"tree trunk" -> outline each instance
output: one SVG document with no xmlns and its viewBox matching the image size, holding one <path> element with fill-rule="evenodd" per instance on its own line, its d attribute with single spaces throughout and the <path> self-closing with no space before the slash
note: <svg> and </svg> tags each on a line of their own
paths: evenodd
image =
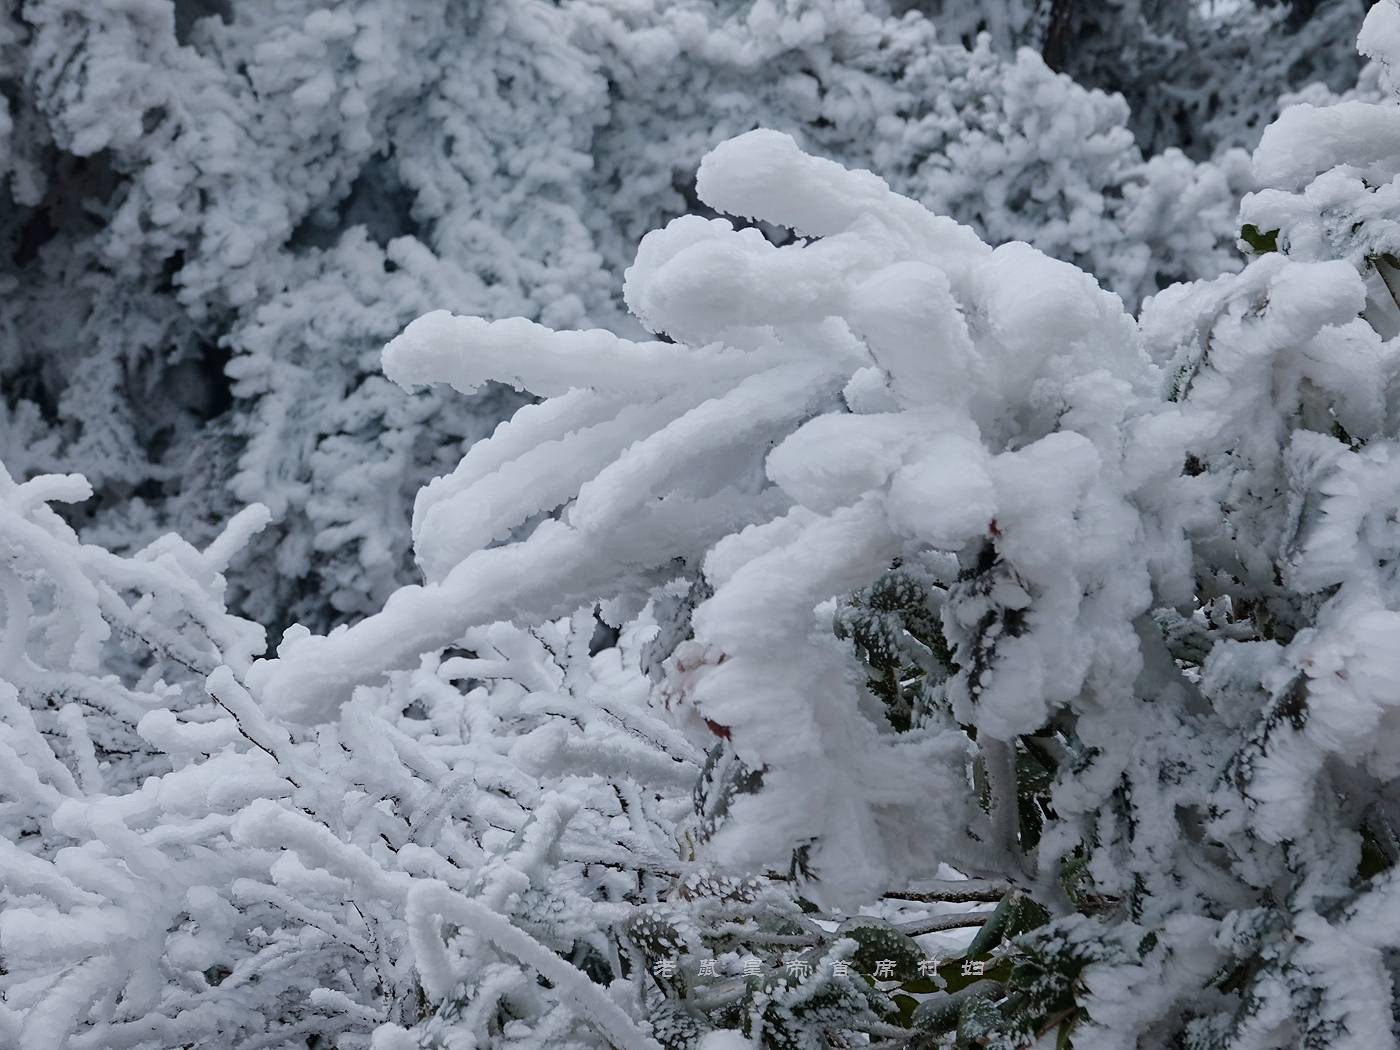
<svg viewBox="0 0 1400 1050">
<path fill-rule="evenodd" d="M 1071 37 L 1071 25 L 1074 0 L 1051 0 L 1051 7 L 1042 48 L 1042 56 L 1048 67 L 1057 72 L 1062 71 L 1069 57 L 1069 48 Z"/>
</svg>

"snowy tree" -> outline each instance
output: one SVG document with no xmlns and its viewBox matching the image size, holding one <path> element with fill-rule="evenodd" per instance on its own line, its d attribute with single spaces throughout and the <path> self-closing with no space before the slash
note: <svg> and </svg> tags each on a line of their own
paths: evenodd
<svg viewBox="0 0 1400 1050">
<path fill-rule="evenodd" d="M 464 393 L 503 375 L 548 400 L 520 412 L 417 500 L 414 548 L 428 583 L 399 592 L 383 612 L 325 638 L 293 634 L 247 678 L 272 709 L 315 722 L 326 717 L 355 685 L 500 615 L 547 617 L 602 595 L 619 618 L 687 572 L 702 588 L 688 617 L 692 635 L 668 657 L 665 697 L 712 753 L 700 790 L 703 856 L 732 870 L 787 867 L 816 904 L 845 909 L 948 864 L 967 874 L 1018 880 L 1006 908 L 1018 912 L 1023 889 L 1065 904 L 1057 873 L 1071 843 L 1060 840 L 1042 862 L 1020 843 L 1017 767 L 1025 736 L 1056 757 L 1067 747 L 1049 718 L 1087 689 L 1132 693 L 1138 623 L 1149 622 L 1152 566 L 1127 489 L 1180 471 L 1181 447 L 1144 422 L 1127 449 L 1120 428 L 1135 402 L 1153 405 L 1154 374 L 1119 303 L 1084 274 L 1015 243 L 993 251 L 968 230 L 891 193 L 878 179 L 804 156 L 784 135 L 755 131 L 712 153 L 701 170 L 698 191 L 715 208 L 789 226 L 814 242 L 779 246 L 723 220 L 682 219 L 646 239 L 628 276 L 627 300 L 644 324 L 676 342 L 633 343 L 597 332 L 552 333 L 528 322 L 483 322 L 434 314 L 417 321 L 385 351 L 386 371 L 401 382 L 447 381 Z M 869 651 L 870 622 L 858 611 L 899 604 L 866 594 L 841 618 L 833 601 L 881 578 L 894 564 L 901 578 L 881 582 L 914 617 L 941 618 L 941 643 L 909 649 L 926 674 L 903 733 L 852 673 L 854 651 L 833 630 L 834 617 Z M 491 544 L 552 508 L 563 508 L 517 543 Z M 1186 562 L 1184 540 L 1152 555 Z M 920 352 L 928 332 L 938 333 L 941 353 Z M 979 779 L 987 790 L 983 807 L 968 786 Z"/>
<path fill-rule="evenodd" d="M 1056 0 L 1065 12 L 1044 42 L 1047 61 L 1085 85 L 1122 91 L 1133 111 L 1132 128 L 1146 149 L 1155 152 L 1174 145 L 1201 159 L 1230 146 L 1254 147 L 1265 126 L 1279 113 L 1281 96 L 1315 82 L 1337 92 L 1352 87 L 1362 67 L 1351 45 L 1371 0 L 1247 0 L 1241 3 L 1122 0 L 1100 4 Z"/>
<path fill-rule="evenodd" d="M 0 68 L 20 83 L 0 130 L 18 265 L 7 277 L 6 448 L 0 487 L 0 1042 L 41 1050 L 199 1046 L 709 1050 L 852 1047 L 1396 1047 L 1397 874 L 1397 363 L 1400 2 L 1377 3 L 1360 37 L 1376 78 L 1349 98 L 1314 90 L 1263 133 L 1238 222 L 1220 207 L 1245 173 L 1136 150 L 1121 101 L 1080 88 L 1035 57 L 941 44 L 928 21 L 853 4 L 421 6 L 399 19 L 375 4 L 312 13 L 290 3 L 253 22 L 211 5 L 46 3 L 5 25 Z M 129 553 L 111 553 L 196 500 L 208 525 L 256 493 L 202 548 L 168 533 Z M 79 450 L 118 502 L 74 528 L 52 508 L 91 496 L 85 479 L 50 472 Z M 308 611 L 261 660 L 262 628 L 226 610 L 231 597 L 273 624 Z M 643 223 L 665 224 L 642 237 L 616 302 L 609 282 Z M 182 440 L 208 481 L 176 489 Z M 1233 273 L 1215 231 L 1227 223 L 1248 261 Z M 232 403 L 203 400 L 225 354 Z M 188 395 L 171 406 L 148 397 L 181 375 Z M 231 582 L 238 551 L 276 549 Z"/>
<path fill-rule="evenodd" d="M 691 181 L 700 157 L 721 140 L 762 125 L 792 132 L 810 149 L 885 174 L 900 191 L 968 222 L 993 241 L 1018 237 L 1088 268 L 1132 302 L 1174 280 L 1216 275 L 1235 266 L 1233 202 L 1244 188 L 1239 164 L 1197 165 L 1176 154 L 1144 160 L 1132 142 L 1124 103 L 1052 74 L 1039 59 L 968 47 L 927 20 L 848 0 L 664 4 L 514 2 L 507 5 L 301 1 L 267 6 L 160 0 L 119 5 L 27 0 L 0 20 L 0 235 L 5 243 L 0 453 L 18 477 L 81 469 L 96 495 L 73 519 L 90 542 L 133 551 L 168 528 L 203 543 L 245 502 L 262 501 L 274 514 L 233 584 L 234 607 L 277 630 L 295 620 L 320 628 L 368 614 L 413 574 L 405 529 L 415 492 L 519 405 L 495 388 L 470 401 L 428 392 L 408 402 L 377 374 L 378 349 L 413 317 L 441 306 L 494 318 L 522 315 L 549 325 L 630 327 L 615 293 L 640 235 L 695 206 Z"/>
<path fill-rule="evenodd" d="M 246 676 L 256 696 L 285 718 L 325 721 L 363 684 L 502 615 L 545 620 L 597 600 L 615 625 L 675 594 L 659 696 L 709 754 L 697 793 L 699 857 L 729 872 L 786 871 L 803 898 L 838 916 L 952 868 L 1006 891 L 963 956 L 982 954 L 983 984 L 912 986 L 916 1005 L 880 1038 L 1014 1047 L 1060 1036 L 1088 1046 L 1393 1046 L 1391 968 L 1397 940 L 1390 681 L 1394 679 L 1392 401 L 1396 316 L 1386 256 L 1393 103 L 1344 102 L 1328 110 L 1294 109 L 1269 131 L 1254 160 L 1259 179 L 1279 186 L 1246 202 L 1246 242 L 1259 256 L 1240 274 L 1171 289 L 1150 301 L 1137 325 L 1088 275 L 1014 242 L 995 249 L 865 174 L 807 156 L 785 135 L 753 131 L 709 154 L 696 190 L 713 210 L 793 230 L 783 244 L 723 219 L 684 218 L 645 238 L 626 280 L 628 306 L 664 343 L 430 313 L 387 347 L 385 370 L 400 383 L 447 382 L 464 393 L 504 379 L 542 398 L 475 448 L 415 504 L 415 552 L 427 582 L 398 592 L 381 613 L 323 638 L 295 632 Z M 1362 49 L 1384 61 L 1400 51 L 1400 8 L 1386 2 L 1368 20 Z M 788 1046 L 754 1013 L 707 1024 Z M 694 1021 L 704 997 L 676 993 L 674 1010 Z"/>
<path fill-rule="evenodd" d="M 940 0 L 907 0 L 900 6 L 924 12 L 947 31 L 970 43 L 984 32 L 1000 54 L 1027 46 L 1042 55 L 1048 65 L 1086 86 L 1123 94 L 1132 111 L 1131 129 L 1150 155 L 1178 147 L 1199 158 L 1211 157 L 1232 146 L 1254 147 L 1265 126 L 1280 112 L 1280 98 L 1314 83 L 1335 92 L 1351 89 L 1362 69 L 1351 45 L 1364 14 L 1374 0 L 1138 0 L 998 0 L 974 5 Z"/>
</svg>

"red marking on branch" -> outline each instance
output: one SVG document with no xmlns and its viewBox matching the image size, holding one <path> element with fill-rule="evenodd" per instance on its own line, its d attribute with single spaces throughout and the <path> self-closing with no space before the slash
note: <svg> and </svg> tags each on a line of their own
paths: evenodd
<svg viewBox="0 0 1400 1050">
<path fill-rule="evenodd" d="M 731 739 L 731 731 L 730 727 L 718 723 L 705 717 L 704 722 L 708 729 L 715 735 L 727 741 Z"/>
</svg>

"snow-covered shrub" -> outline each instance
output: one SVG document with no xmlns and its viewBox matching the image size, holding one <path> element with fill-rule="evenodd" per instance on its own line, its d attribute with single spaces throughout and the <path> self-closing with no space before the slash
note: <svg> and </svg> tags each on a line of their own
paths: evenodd
<svg viewBox="0 0 1400 1050">
<path fill-rule="evenodd" d="M 1240 2 L 1163 2 L 1159 0 L 1112 0 L 1097 4 L 1072 3 L 1069 31 L 1055 65 L 1085 85 L 1120 90 L 1133 110 L 1132 128 L 1143 145 L 1154 153 L 1174 145 L 1201 159 L 1230 146 L 1254 147 L 1263 129 L 1278 115 L 1281 95 L 1316 82 L 1343 91 L 1355 81 L 1361 65 L 1351 45 L 1371 0 L 1244 0 Z"/>
<path fill-rule="evenodd" d="M 1338 92 L 1350 88 L 1362 67 L 1350 44 L 1372 0 L 1005 0 L 895 0 L 895 9 L 914 9 L 928 16 L 945 33 L 970 43 L 983 32 L 998 52 L 1007 56 L 1023 46 L 1034 49 L 1052 67 L 1085 86 L 1120 93 L 1132 109 L 1131 127 L 1145 151 L 1154 155 L 1177 147 L 1198 158 L 1211 158 L 1232 147 L 1253 148 L 1264 128 L 1280 113 L 1280 97 L 1313 84 Z"/>
<path fill-rule="evenodd" d="M 696 191 L 712 209 L 794 232 L 788 241 L 721 219 L 683 218 L 646 237 L 627 276 L 626 301 L 659 342 L 430 313 L 385 349 L 385 371 L 401 384 L 447 383 L 464 393 L 505 381 L 538 397 L 417 498 L 413 542 L 425 584 L 400 590 L 380 613 L 322 638 L 295 630 L 246 676 L 252 692 L 281 717 L 323 723 L 364 686 L 502 616 L 540 623 L 601 600 L 604 620 L 626 629 L 639 610 L 658 621 L 659 696 L 708 754 L 696 796 L 698 858 L 727 872 L 788 871 L 803 897 L 839 912 L 935 874 L 940 863 L 1010 888 L 974 944 L 994 982 L 973 992 L 914 988 L 928 999 L 881 1038 L 1018 1047 L 1062 1035 L 1090 1047 L 1390 1046 L 1396 895 L 1395 638 L 1395 302 L 1385 303 L 1394 105 L 1346 102 L 1328 111 L 1292 110 L 1264 137 L 1255 174 L 1282 186 L 1248 201 L 1246 242 L 1258 256 L 1240 273 L 1160 293 L 1136 324 L 1087 274 L 1018 243 L 991 249 L 969 230 L 891 192 L 881 179 L 803 154 L 786 135 L 758 130 L 721 145 L 702 164 Z M 1369 17 L 1362 47 L 1383 59 L 1400 50 L 1400 9 L 1388 1 Z M 707 1022 L 786 1046 L 753 1015 Z M 696 1018 L 697 1003 L 670 993 L 665 1018 Z"/>
<path fill-rule="evenodd" d="M 64 789 L 130 786 L 152 769 L 135 763 L 141 749 L 132 728 L 143 715 L 156 708 L 183 709 L 202 696 L 202 677 L 223 664 L 242 673 L 264 648 L 263 629 L 227 613 L 224 606 L 227 562 L 266 522 L 266 510 L 258 506 L 242 511 L 203 552 L 169 534 L 128 558 L 82 543 L 50 504 L 69 504 L 89 498 L 92 489 L 81 476 L 42 475 L 18 484 L 0 467 L 0 609 L 4 615 L 0 667 L 0 695 L 4 695 L 10 731 L 36 743 L 35 732 L 64 738 L 63 754 L 81 777 L 59 775 Z M 48 808 L 60 797 L 46 789 L 38 796 L 11 797 L 7 813 L 6 838 L 45 834 Z"/>
<path fill-rule="evenodd" d="M 1218 274 L 1235 266 L 1237 258 L 1221 240 L 1244 184 L 1239 157 L 1230 154 L 1220 165 L 1198 165 L 1173 152 L 1169 165 L 1146 164 L 1127 127 L 1131 115 L 1122 98 L 1086 89 L 1052 71 L 1030 49 L 999 55 L 985 36 L 960 47 L 939 20 L 877 18 L 861 4 L 754 5 L 699 31 L 694 10 L 678 4 L 639 9 L 624 19 L 600 4 L 590 10 L 585 45 L 606 55 L 607 75 L 621 87 L 596 149 L 636 199 L 611 232 L 607 254 L 622 270 L 640 236 L 685 207 L 674 186 L 688 187 L 695 164 L 717 142 L 760 125 L 793 133 L 807 150 L 880 173 L 895 190 L 972 226 L 989 241 L 1020 239 L 1090 270 L 1132 303 L 1174 280 Z M 822 19 L 795 17 L 805 10 L 821 11 Z M 652 47 L 637 46 L 644 32 Z"/>
<path fill-rule="evenodd" d="M 1088 268 L 1131 300 L 1172 280 L 1214 275 L 1234 265 L 1231 171 L 1170 158 L 1141 162 L 1122 102 L 1051 74 L 1034 55 L 1002 55 L 857 0 L 784 0 L 778 3 L 471 2 L 230 4 L 188 0 L 111 4 L 33 0 L 0 27 L 0 292 L 7 306 L 0 321 L 0 454 L 18 476 L 81 469 L 98 494 L 78 524 L 90 542 L 130 551 L 169 527 L 202 543 L 246 501 L 263 501 L 274 513 L 233 586 L 233 607 L 277 629 L 295 620 L 320 628 L 372 612 L 412 571 L 405 524 L 415 492 L 519 404 L 492 392 L 470 401 L 429 391 L 408 402 L 378 375 L 378 350 L 413 317 L 438 307 L 495 318 L 520 315 L 556 326 L 630 327 L 615 293 L 639 237 L 692 206 L 691 180 L 701 157 L 720 141 L 762 125 L 794 133 L 809 149 L 886 175 L 898 190 L 974 225 L 992 241 L 1019 237 Z"/>
<path fill-rule="evenodd" d="M 683 1047 L 717 1025 L 743 1025 L 804 1040 L 821 1027 L 894 1032 L 900 1006 L 854 971 L 824 975 L 821 990 L 789 980 L 786 956 L 871 966 L 875 956 L 918 954 L 910 935 L 969 925 L 968 917 L 925 918 L 897 929 L 877 919 L 824 925 L 806 914 L 783 875 L 725 876 L 694 861 L 691 793 L 704 757 L 651 706 L 646 672 L 658 628 L 644 617 L 616 638 L 586 612 L 527 630 L 501 623 L 466 632 L 456 655 L 435 654 L 371 687 L 311 734 L 266 716 L 226 665 L 209 675 L 203 693 L 144 710 L 130 735 L 150 777 L 113 776 L 100 744 L 95 757 L 81 709 L 67 708 L 50 725 L 10 703 L 5 709 L 6 782 L 17 833 L 0 854 L 1 1038 L 27 1050 L 171 1046 L 528 1047 Z M 987 889 L 958 887 L 954 899 L 987 900 Z M 719 964 L 714 974 L 696 977 L 701 956 Z"/>
<path fill-rule="evenodd" d="M 242 672 L 265 644 L 262 628 L 226 613 L 224 572 L 230 558 L 267 520 L 262 507 L 245 510 L 202 552 L 170 534 L 128 558 L 82 543 L 49 504 L 85 500 L 92 490 L 81 476 L 41 475 L 19 485 L 0 467 L 0 990 L 0 1041 L 13 1046 L 57 1046 L 72 1017 L 116 991 L 131 977 L 132 1004 L 144 1004 L 164 978 L 155 967 L 117 978 L 128 960 L 98 950 L 117 926 L 137 941 L 150 936 L 140 923 L 157 903 L 159 895 L 137 889 L 109 857 L 93 867 L 66 848 L 92 835 L 83 813 L 94 799 L 131 795 L 143 779 L 169 772 L 171 763 L 144 744 L 139 728 L 151 715 L 196 710 L 208 703 L 202 681 L 216 667 Z M 125 858 L 122 808 L 108 806 L 99 822 L 109 848 Z M 41 896 L 53 904 L 53 927 L 26 926 L 18 907 Z M 92 909 L 106 892 L 118 903 L 105 917 Z M 132 856 L 133 878 L 159 878 Z M 53 951 L 68 952 L 63 968 L 48 967 Z"/>
<path fill-rule="evenodd" d="M 297 738 L 258 709 L 227 665 L 210 675 L 202 698 L 147 710 L 134 727 L 160 776 L 114 783 L 94 754 L 81 706 L 63 708 L 51 729 L 6 701 L 7 819 L 16 832 L 0 859 L 5 895 L 0 921 L 5 1044 L 30 1048 L 165 1048 L 184 1045 L 365 1046 L 381 1026 L 384 1047 L 410 1028 L 429 1045 L 558 1046 L 648 1045 L 605 987 L 622 976 L 627 921 L 680 876 L 675 833 L 699 768 L 692 748 L 647 708 L 636 637 L 591 656 L 592 614 L 526 631 L 501 625 L 467 634 L 474 656 L 434 657 L 356 698 L 335 721 Z M 627 1002 L 645 971 L 633 961 Z"/>
<path fill-rule="evenodd" d="M 791 227 L 806 240 L 779 247 L 724 220 L 681 219 L 645 240 L 628 275 L 627 300 L 642 322 L 675 342 L 632 343 L 599 331 L 557 334 L 526 321 L 490 322 L 432 314 L 416 322 L 384 352 L 387 373 L 402 382 L 446 381 L 463 392 L 504 377 L 546 400 L 519 413 L 418 498 L 413 532 L 425 586 L 400 590 L 382 613 L 321 639 L 294 632 L 247 679 L 270 708 L 312 722 L 330 717 L 355 686 L 502 615 L 546 618 L 601 597 L 614 623 L 688 576 L 688 637 L 668 657 L 664 697 L 711 752 L 698 794 L 702 857 L 729 870 L 790 869 L 809 898 L 847 908 L 950 864 L 966 874 L 994 876 L 1039 896 L 1061 911 L 1073 907 L 1059 876 L 1076 842 L 1064 833 L 1043 851 L 1021 835 L 1022 809 L 1041 812 L 1053 773 L 1077 759 L 1076 707 L 1109 706 L 1098 731 L 1132 720 L 1139 634 L 1152 630 L 1152 573 L 1189 567 L 1189 550 L 1174 523 L 1149 546 L 1136 490 L 1179 474 L 1184 450 L 1175 428 L 1162 422 L 1158 380 L 1120 303 L 1085 274 L 1016 243 L 992 250 L 970 231 L 891 193 L 879 179 L 803 155 L 785 135 L 756 131 L 720 147 L 701 166 L 698 192 L 715 208 Z M 927 644 L 900 644 L 924 675 L 901 716 L 886 716 L 905 699 L 865 689 L 855 646 L 875 665 L 876 612 L 890 636 L 905 638 L 900 610 L 934 628 Z M 557 510 L 520 541 L 499 544 L 542 513 Z M 1042 772 L 1033 796 L 1020 795 L 1034 767 Z"/>
<path fill-rule="evenodd" d="M 993 250 L 966 229 L 890 192 L 879 179 L 806 156 L 783 134 L 755 131 L 715 150 L 700 169 L 699 191 L 714 208 L 787 226 L 811 241 L 776 247 L 753 229 L 735 230 L 727 220 L 681 219 L 643 240 L 626 292 L 639 319 L 676 342 L 633 343 L 599 331 L 557 334 L 527 321 L 488 322 L 431 313 L 385 349 L 386 372 L 401 383 L 445 381 L 464 393 L 505 377 L 547 401 L 524 409 L 417 499 L 414 548 L 427 584 L 399 591 L 383 612 L 325 638 L 288 634 L 275 661 L 258 663 L 248 679 L 273 708 L 316 722 L 357 684 L 498 616 L 547 617 L 604 596 L 618 621 L 683 572 L 714 590 L 691 613 L 693 635 L 671 657 L 671 703 L 723 735 L 764 784 L 722 855 L 737 865 L 785 861 L 798 846 L 834 901 L 849 900 L 925 869 L 924 843 L 943 841 L 946 861 L 966 871 L 1001 863 L 991 830 L 964 840 L 966 752 L 962 721 L 1003 740 L 1040 728 L 1049 713 L 1136 646 L 1131 614 L 1109 611 L 1148 598 L 1146 551 L 1133 555 L 1137 512 L 1123 500 L 1124 468 L 1145 476 L 1179 468 L 1176 446 L 1120 449 L 1120 421 L 1155 393 L 1154 374 L 1118 301 L 1083 273 L 1016 243 Z M 965 667 L 956 682 L 934 661 L 929 677 L 943 693 L 914 735 L 888 733 L 847 672 L 850 650 L 832 633 L 830 600 L 867 585 L 899 562 L 956 629 L 947 655 Z M 967 674 L 992 620 L 1016 619 L 1017 680 L 1000 690 Z M 1052 463 L 1073 471 L 1072 498 L 1042 479 Z M 522 525 L 559 508 L 520 541 L 496 546 Z M 1075 513 L 1097 541 L 1076 542 Z M 1043 613 L 1027 613 L 1031 594 L 1045 593 Z M 1101 625 L 1091 632 L 1076 626 L 1081 614 Z"/>
<path fill-rule="evenodd" d="M 1284 114 L 1253 157 L 1262 190 L 1244 204 L 1243 271 L 1162 291 L 1134 318 L 1090 273 L 1018 241 L 996 247 L 873 174 L 812 156 L 781 131 L 747 130 L 707 154 L 693 188 L 704 209 L 644 236 L 625 279 L 626 325 L 604 288 L 616 242 L 549 194 L 585 186 L 545 161 L 472 173 L 535 199 L 499 229 L 480 217 L 471 177 L 403 164 L 392 175 L 441 226 L 380 245 L 372 225 L 321 244 L 305 213 L 241 264 L 237 205 L 214 227 L 159 212 L 218 244 L 175 284 L 242 296 L 236 271 L 266 252 L 283 276 L 209 313 L 262 340 L 256 361 L 234 335 L 232 371 L 286 427 L 259 445 L 268 473 L 334 389 L 344 398 L 335 437 L 301 442 L 296 454 L 345 475 L 319 549 L 374 553 L 335 577 L 336 608 L 373 608 L 410 546 L 423 582 L 396 588 L 375 612 L 322 636 L 299 624 L 261 661 L 259 629 L 224 612 L 225 568 L 268 515 L 249 510 L 203 551 L 169 536 L 128 557 L 83 544 L 47 504 L 88 495 L 79 478 L 0 479 L 0 821 L 0 1039 L 28 1049 L 213 1046 L 700 1048 L 1179 1046 L 1197 1050 L 1396 1047 L 1393 976 L 1400 953 L 1397 521 L 1396 207 L 1400 106 L 1354 99 Z M 686 91 L 731 108 L 674 123 L 688 144 L 755 113 L 721 89 L 756 54 L 784 78 L 808 144 L 946 76 L 918 73 L 927 26 L 836 3 L 769 36 L 780 9 L 665 8 L 668 33 L 646 33 L 645 8 L 584 4 L 471 13 L 519 68 L 550 73 L 560 149 L 591 130 L 563 99 L 598 70 L 579 58 L 628 42 L 658 70 L 747 30 L 771 48 L 728 48 Z M 972 159 L 1005 142 L 993 193 L 1017 197 L 1052 163 L 1035 143 L 1079 141 L 1110 170 L 1132 151 L 1108 98 L 1080 92 L 1027 56 L 1001 68 L 1021 85 L 950 131 L 925 111 L 895 131 Z M 1115 213 L 1072 171 L 1038 180 L 1083 213 L 1047 234 L 1066 255 L 1103 214 L 1124 215 L 1121 270 L 1147 289 L 1131 247 L 1153 227 L 1192 259 L 1217 250 L 1184 220 L 1223 190 L 1178 155 L 1162 155 Z M 389 114 L 496 114 L 505 140 L 533 90 L 484 62 L 392 88 L 420 99 Z M 367 78 L 399 76 L 372 24 L 326 17 L 253 41 L 274 96 L 286 55 L 326 48 Z M 528 316 L 504 320 L 426 312 L 383 350 L 384 378 L 316 370 L 315 340 L 370 346 L 386 315 L 485 290 Z M 195 61 L 161 35 L 235 43 L 240 22 L 168 22 L 167 4 L 99 8 L 108 47 L 156 46 L 160 62 L 120 65 L 126 76 Z M 92 179 L 143 172 L 143 193 L 178 187 L 131 158 L 148 124 L 97 120 L 78 94 L 63 134 L 108 147 Z M 322 143 L 331 157 L 364 147 L 353 89 L 309 80 L 291 93 L 351 145 Z M 60 455 L 46 405 L 18 400 L 2 421 L 27 441 L 26 472 Z M 1386 0 L 1368 17 L 1361 47 L 1385 65 L 1400 57 L 1400 4 Z M 525 240 L 492 256 L 520 264 L 488 279 L 445 245 L 491 243 L 502 232 Z M 428 50 L 464 14 L 422 7 L 406 51 Z M 156 209 L 107 246 L 161 255 Z M 416 494 L 410 537 L 385 538 L 415 474 L 448 469 Z M 663 214 L 688 186 L 636 183 L 637 215 Z M 514 413 L 470 448 L 484 388 Z M 347 197 L 382 217 L 384 168 Z M 909 181 L 973 202 L 976 188 L 929 172 Z M 830 78 L 818 92 L 782 64 L 813 58 Z M 304 547 L 260 568 L 306 581 Z M 301 362 L 277 353 L 315 315 Z M 300 467 L 265 492 L 292 507 Z M 367 461 L 356 457 L 381 419 L 388 435 Z M 388 385 L 453 387 L 410 399 Z M 622 329 L 553 329 L 603 319 Z"/>
</svg>

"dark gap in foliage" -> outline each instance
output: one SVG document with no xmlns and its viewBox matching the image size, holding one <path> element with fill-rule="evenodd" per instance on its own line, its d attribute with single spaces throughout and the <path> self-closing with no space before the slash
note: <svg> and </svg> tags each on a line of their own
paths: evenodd
<svg viewBox="0 0 1400 1050">
<path fill-rule="evenodd" d="M 175 34 L 177 42 L 183 46 L 189 45 L 193 34 L 199 22 L 207 18 L 216 17 L 225 25 L 232 24 L 234 15 L 232 0 L 176 0 L 174 16 L 175 20 Z"/>
<path fill-rule="evenodd" d="M 423 229 L 413 216 L 414 195 L 400 180 L 390 157 L 379 157 L 368 163 L 350 185 L 343 198 L 333 207 L 319 210 L 308 215 L 295 227 L 289 239 L 289 246 L 294 250 L 327 249 L 336 244 L 348 229 L 361 225 L 375 243 L 383 247 L 396 238 L 405 236 L 420 237 Z"/>
</svg>

